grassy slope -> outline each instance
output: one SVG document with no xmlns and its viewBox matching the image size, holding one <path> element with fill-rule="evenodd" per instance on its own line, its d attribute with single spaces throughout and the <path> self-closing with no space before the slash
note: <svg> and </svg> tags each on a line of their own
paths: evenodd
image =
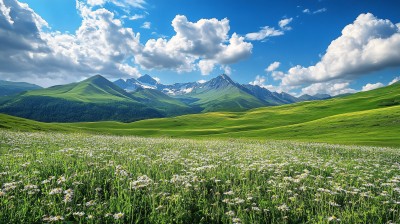
<svg viewBox="0 0 400 224">
<path fill-rule="evenodd" d="M 129 95 L 120 89 L 114 86 L 107 80 L 103 78 L 98 76 L 94 76 L 82 82 L 59 86 L 50 87 L 50 88 L 32 91 L 26 93 L 22 96 L 44 96 L 64 99 L 66 100 L 93 103 L 105 103 L 113 101 L 119 101 L 130 102 L 134 101 Z"/>
<path fill-rule="evenodd" d="M 235 86 L 229 86 L 223 89 L 213 90 L 208 90 L 203 92 L 195 93 L 193 97 L 200 99 L 193 104 L 200 106 L 204 108 L 203 112 L 218 111 L 243 111 L 252 108 L 265 106 L 266 105 L 255 97 L 241 90 Z"/>
<path fill-rule="evenodd" d="M 232 112 L 228 113 L 218 112 L 202 114 L 186 115 L 173 118 L 152 119 L 125 124 L 117 122 L 92 122 L 68 124 L 61 124 L 54 126 L 67 131 L 73 129 L 92 132 L 108 133 L 120 135 L 193 137 L 237 138 L 244 137 L 267 139 L 289 139 L 310 141 L 318 141 L 335 143 L 381 145 L 400 145 L 400 104 L 400 84 L 366 92 L 359 93 L 349 96 L 322 101 L 304 102 L 295 104 L 273 107 L 266 107 L 244 112 Z M 0 117 L 2 121 L 5 115 Z"/>
<path fill-rule="evenodd" d="M 141 89 L 132 93 L 131 93 L 134 99 L 147 105 L 150 105 L 155 108 L 165 111 L 169 114 L 179 114 L 190 113 L 193 109 L 179 100 L 175 98 L 173 98 L 157 90 L 149 89 Z"/>
<path fill-rule="evenodd" d="M 8 96 L 20 93 L 26 91 L 38 89 L 41 89 L 42 87 L 32 84 L 23 82 L 12 82 L 0 80 L 0 96 Z"/>
</svg>

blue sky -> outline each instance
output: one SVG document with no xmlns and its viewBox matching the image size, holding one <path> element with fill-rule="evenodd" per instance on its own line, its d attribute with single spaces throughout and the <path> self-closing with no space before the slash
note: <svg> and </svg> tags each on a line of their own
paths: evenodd
<svg viewBox="0 0 400 224">
<path fill-rule="evenodd" d="M 13 81 L 27 81 L 45 86 L 78 81 L 95 74 L 101 74 L 110 79 L 136 77 L 147 73 L 167 84 L 210 79 L 222 73 L 228 73 L 236 82 L 257 84 L 273 91 L 285 91 L 296 95 L 326 93 L 333 95 L 370 89 L 386 85 L 400 76 L 400 1 L 351 1 L 331 0 L 309 1 L 255 1 L 161 0 L 155 1 L 141 0 L 38 0 L 0 0 L 0 28 L 6 31 L 0 34 L 0 40 L 6 44 L 0 56 L 0 78 Z"/>
</svg>

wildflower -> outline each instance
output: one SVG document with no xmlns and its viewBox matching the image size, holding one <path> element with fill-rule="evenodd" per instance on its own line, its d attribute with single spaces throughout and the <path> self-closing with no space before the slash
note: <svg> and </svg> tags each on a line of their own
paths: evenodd
<svg viewBox="0 0 400 224">
<path fill-rule="evenodd" d="M 0 197 L 4 196 L 5 194 L 6 193 L 0 190 Z"/>
<path fill-rule="evenodd" d="M 277 207 L 278 209 L 279 210 L 285 212 L 285 211 L 289 211 L 289 207 L 285 204 L 283 204 Z"/>
<path fill-rule="evenodd" d="M 240 224 L 241 223 L 241 219 L 236 217 L 237 218 L 233 218 L 232 221 L 234 224 Z"/>
<path fill-rule="evenodd" d="M 49 193 L 51 195 L 57 194 L 61 194 L 63 192 L 62 188 L 56 188 L 52 189 Z"/>
<path fill-rule="evenodd" d="M 87 219 L 91 219 L 89 220 L 94 219 L 94 216 L 93 215 L 89 215 L 85 218 Z"/>
<path fill-rule="evenodd" d="M 73 194 L 65 194 L 64 197 L 63 202 L 65 203 L 72 202 Z"/>
<path fill-rule="evenodd" d="M 231 210 L 225 213 L 226 215 L 231 217 L 235 216 L 235 212 Z"/>
<path fill-rule="evenodd" d="M 251 210 L 256 211 L 260 211 L 260 208 L 255 206 L 251 208 L 253 209 Z"/>
<path fill-rule="evenodd" d="M 73 195 L 74 193 L 72 189 L 68 189 L 64 191 L 64 194 L 68 194 Z"/>
<path fill-rule="evenodd" d="M 330 217 L 328 217 L 328 222 L 331 222 L 338 221 L 339 223 L 340 219 L 339 219 L 335 216 L 334 215 Z"/>
<path fill-rule="evenodd" d="M 225 195 L 234 195 L 234 192 L 231 190 L 227 192 L 222 193 Z"/>
<path fill-rule="evenodd" d="M 65 182 L 66 180 L 67 179 L 63 176 L 60 176 L 57 181 L 58 184 L 61 184 Z"/>
<path fill-rule="evenodd" d="M 96 203 L 94 200 L 93 200 L 90 201 L 85 204 L 88 208 L 89 207 L 97 204 Z"/>
<path fill-rule="evenodd" d="M 131 188 L 135 189 L 139 189 L 144 188 L 149 185 L 153 183 L 153 180 L 148 177 L 149 176 L 144 175 L 143 176 L 139 176 L 136 181 L 132 181 L 130 184 Z"/>
<path fill-rule="evenodd" d="M 75 212 L 74 211 L 73 216 L 83 217 L 85 214 L 84 212 Z"/>
<path fill-rule="evenodd" d="M 59 221 L 64 220 L 64 217 L 62 216 L 57 215 L 59 216 L 52 216 L 48 217 L 48 221 L 52 222 L 56 222 Z"/>
<path fill-rule="evenodd" d="M 334 207 L 340 207 L 340 205 L 333 201 L 330 201 L 329 204 L 330 205 Z"/>
<path fill-rule="evenodd" d="M 113 217 L 115 220 L 118 220 L 123 218 L 124 217 L 124 213 L 119 212 L 119 213 L 114 214 Z"/>
</svg>

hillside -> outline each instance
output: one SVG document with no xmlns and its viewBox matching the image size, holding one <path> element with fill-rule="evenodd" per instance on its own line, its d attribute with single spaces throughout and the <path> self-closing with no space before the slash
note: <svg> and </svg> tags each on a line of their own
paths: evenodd
<svg viewBox="0 0 400 224">
<path fill-rule="evenodd" d="M 203 137 L 212 138 L 237 138 L 241 137 L 263 139 L 284 139 L 338 143 L 376 145 L 400 145 L 399 129 L 400 125 L 400 84 L 395 84 L 390 86 L 366 92 L 362 92 L 349 96 L 321 101 L 304 102 L 281 106 L 260 108 L 245 112 L 217 112 L 201 114 L 187 115 L 171 118 L 151 119 L 132 123 L 102 122 L 63 124 L 59 125 L 60 130 L 78 130 L 90 132 L 124 135 L 155 136 L 165 136 L 199 138 Z M 17 125 L 15 128 L 26 129 L 25 125 Z M 38 126 L 49 125 L 41 123 L 34 123 Z M 5 120 L 7 116 L 3 115 L 0 119 Z M 26 121 L 20 120 L 22 124 Z"/>
<path fill-rule="evenodd" d="M 137 101 L 129 94 L 101 76 L 97 75 L 85 80 L 81 82 L 64 85 L 55 86 L 44 89 L 30 91 L 9 99 L 0 106 L 0 113 L 5 113 L 7 114 L 39 121 L 52 122 L 68 122 L 89 121 L 116 120 L 125 122 L 157 117 L 164 117 L 163 112 L 149 107 Z"/>
<path fill-rule="evenodd" d="M 13 82 L 0 80 L 0 96 L 8 96 L 18 94 L 26 91 L 38 89 L 39 89 L 43 88 L 37 85 L 24 82 Z"/>
<path fill-rule="evenodd" d="M 268 104 L 258 99 L 254 96 L 248 93 L 245 88 L 238 84 L 233 81 L 229 76 L 225 75 L 221 75 L 205 83 L 198 88 L 193 89 L 187 96 L 191 97 L 198 100 L 192 103 L 192 105 L 197 105 L 203 108 L 203 112 L 218 111 L 242 111 L 258 107 L 267 106 Z"/>
<path fill-rule="evenodd" d="M 151 107 L 159 110 L 164 112 L 170 116 L 177 115 L 187 114 L 192 113 L 196 113 L 200 112 L 201 108 L 192 107 L 175 98 L 169 96 L 157 90 L 153 89 L 147 89 L 138 87 L 138 89 L 131 93 L 133 99 L 137 101 L 146 105 L 151 105 Z"/>
</svg>

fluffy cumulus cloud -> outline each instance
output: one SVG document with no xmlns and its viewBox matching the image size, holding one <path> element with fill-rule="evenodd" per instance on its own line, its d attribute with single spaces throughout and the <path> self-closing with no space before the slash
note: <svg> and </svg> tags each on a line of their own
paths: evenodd
<svg viewBox="0 0 400 224">
<path fill-rule="evenodd" d="M 263 76 L 261 76 L 257 75 L 254 81 L 248 83 L 251 85 L 254 85 L 263 86 L 266 80 L 267 79 Z"/>
<path fill-rule="evenodd" d="M 306 67 L 298 65 L 289 69 L 288 73 L 282 78 L 282 85 L 295 85 L 320 82 L 324 82 L 337 79 L 347 79 L 351 80 L 357 77 L 368 73 L 386 68 L 400 65 L 400 32 L 399 25 L 393 24 L 391 21 L 377 18 L 373 15 L 369 13 L 359 15 L 353 23 L 345 27 L 342 31 L 342 35 L 333 41 L 329 46 L 320 62 L 312 66 Z"/>
<path fill-rule="evenodd" d="M 358 16 L 354 22 L 343 28 L 341 36 L 331 42 L 326 51 L 319 62 L 314 65 L 307 67 L 299 65 L 292 67 L 286 72 L 278 71 L 272 67 L 266 69 L 274 80 L 280 81 L 279 86 L 273 88 L 278 89 L 291 91 L 300 88 L 302 94 L 308 94 L 313 95 L 317 93 L 324 93 L 334 95 L 357 92 L 356 90 L 349 87 L 352 81 L 362 76 L 372 72 L 382 70 L 391 67 L 400 66 L 400 23 L 396 24 L 388 20 L 378 18 L 370 13 L 366 13 Z M 384 86 L 382 83 L 369 84 L 362 87 L 362 91 L 365 91 Z M 398 79 L 394 79 L 391 83 L 398 81 Z M 326 10 L 322 9 L 317 11 L 321 12 Z"/>
<path fill-rule="evenodd" d="M 102 8 L 94 10 L 81 2 L 77 2 L 77 8 L 82 18 L 82 24 L 74 34 L 69 34 L 49 31 L 47 23 L 27 5 L 14 0 L 5 0 L 1 7 L 11 9 L 7 17 L 3 12 L 0 16 L 0 24 L 1 28 L 0 37 L 1 44 L 0 51 L 1 76 L 5 78 L 14 78 L 17 72 L 20 80 L 42 80 L 44 86 L 49 85 L 48 81 L 59 82 L 75 81 L 96 73 L 100 73 L 109 77 L 139 76 L 138 69 L 127 63 L 135 53 L 140 51 L 139 36 L 134 34 L 133 30 L 129 28 L 124 28 L 121 21 L 114 18 L 114 13 Z"/>
<path fill-rule="evenodd" d="M 361 91 L 367 91 L 375 89 L 386 86 L 382 83 L 378 82 L 379 83 L 375 83 L 373 84 L 369 83 L 364 86 L 363 86 Z"/>
<path fill-rule="evenodd" d="M 332 82 L 319 83 L 315 83 L 308 86 L 304 88 L 302 88 L 301 94 L 315 95 L 318 94 L 328 94 L 332 96 L 348 93 L 353 93 L 357 92 L 356 90 L 349 87 L 350 83 L 351 82 L 341 81 L 330 81 Z"/>
<path fill-rule="evenodd" d="M 276 61 L 272 63 L 264 70 L 267 72 L 272 72 L 279 68 L 280 64 L 281 63 Z"/>
<path fill-rule="evenodd" d="M 179 72 L 188 72 L 193 70 L 199 68 L 202 74 L 205 75 L 213 71 L 215 65 L 219 64 L 224 66 L 235 63 L 247 57 L 252 53 L 252 43 L 245 42 L 244 38 L 234 33 L 229 37 L 228 33 L 230 28 L 228 19 L 216 20 L 218 19 L 202 19 L 196 22 L 190 22 L 184 15 L 177 15 L 172 22 L 172 26 L 177 34 L 169 39 L 164 38 L 152 39 L 148 40 L 144 46 L 142 52 L 135 57 L 137 63 L 146 69 L 173 69 Z"/>
<path fill-rule="evenodd" d="M 82 19 L 81 26 L 73 33 L 62 33 L 51 29 L 46 22 L 27 5 L 16 0 L 0 0 L 0 62 L 2 79 L 31 82 L 45 86 L 81 80 L 94 74 L 101 74 L 109 78 L 127 77 L 131 76 L 136 77 L 140 75 L 139 67 L 146 69 L 169 69 L 181 72 L 187 72 L 199 69 L 203 75 L 211 73 L 218 64 L 226 73 L 230 73 L 230 65 L 249 56 L 252 51 L 252 44 L 245 41 L 243 37 L 236 34 L 228 35 L 230 29 L 228 19 L 219 20 L 215 19 L 202 19 L 196 22 L 189 22 L 185 16 L 178 15 L 171 23 L 176 33 L 172 38 L 149 39 L 144 45 L 140 41 L 140 33 L 135 33 L 132 28 L 125 27 L 122 21 L 112 12 L 102 7 L 106 2 L 125 7 L 143 8 L 146 2 L 142 0 L 126 0 L 122 1 L 104 0 L 98 0 L 76 1 L 76 7 Z M 142 28 L 150 28 L 151 24 L 145 21 Z M 138 14 L 129 19 L 139 19 L 145 17 Z M 14 74 L 19 74 L 18 79 Z"/>
</svg>

